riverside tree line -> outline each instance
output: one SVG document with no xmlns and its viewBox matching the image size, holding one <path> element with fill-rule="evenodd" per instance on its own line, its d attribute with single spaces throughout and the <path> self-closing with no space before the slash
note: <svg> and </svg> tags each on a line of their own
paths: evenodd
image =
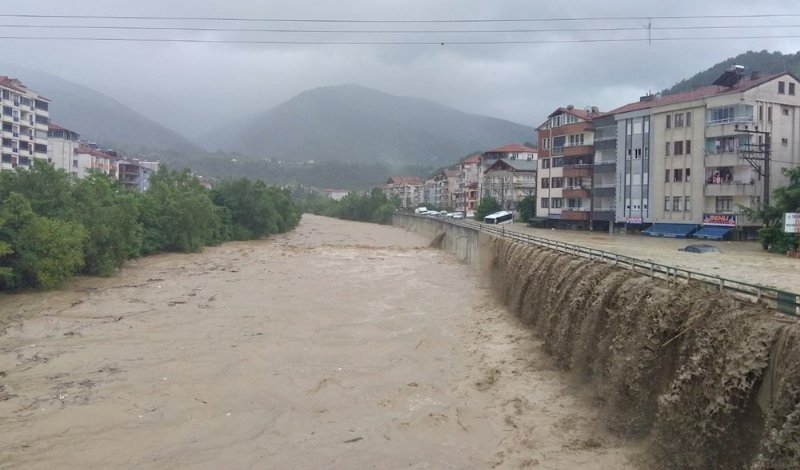
<svg viewBox="0 0 800 470">
<path fill-rule="evenodd" d="M 35 161 L 32 169 L 0 173 L 0 290 L 14 290 L 26 288 L 54 288 L 68 277 L 78 274 L 109 276 L 127 260 L 160 252 L 198 252 L 204 247 L 232 240 L 247 240 L 292 230 L 299 222 L 302 213 L 287 191 L 243 178 L 226 180 L 208 191 L 188 170 L 176 171 L 163 166 L 151 175 L 149 189 L 143 193 L 127 191 L 117 182 L 102 174 L 94 174 L 79 180 L 45 162 Z"/>
</svg>

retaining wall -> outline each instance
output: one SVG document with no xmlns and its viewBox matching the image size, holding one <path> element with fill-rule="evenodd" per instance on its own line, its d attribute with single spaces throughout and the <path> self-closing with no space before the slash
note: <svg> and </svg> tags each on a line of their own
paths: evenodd
<svg viewBox="0 0 800 470">
<path fill-rule="evenodd" d="M 646 442 L 648 468 L 733 469 L 800 468 L 800 327 L 795 320 L 782 319 L 765 305 L 735 299 L 731 293 L 697 283 L 679 284 L 559 251 L 490 235 L 475 228 L 449 224 L 437 219 L 396 216 L 395 225 L 441 240 L 441 246 L 486 274 L 498 296 L 544 340 L 545 348 L 563 369 L 571 371 L 586 384 L 596 403 L 606 409 L 610 430 Z"/>
</svg>

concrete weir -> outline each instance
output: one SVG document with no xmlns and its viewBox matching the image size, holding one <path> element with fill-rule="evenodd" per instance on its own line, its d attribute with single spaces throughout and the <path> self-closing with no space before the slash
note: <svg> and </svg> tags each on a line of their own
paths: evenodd
<svg viewBox="0 0 800 470">
<path fill-rule="evenodd" d="M 541 339 L 559 367 L 572 373 L 584 384 L 593 401 L 605 410 L 610 431 L 644 442 L 648 468 L 737 469 L 800 468 L 800 324 L 777 317 L 772 310 L 701 285 L 671 283 L 599 262 L 509 240 L 442 220 L 397 215 L 393 224 L 438 240 L 436 245 L 481 270 L 508 308 L 527 323 Z"/>
</svg>

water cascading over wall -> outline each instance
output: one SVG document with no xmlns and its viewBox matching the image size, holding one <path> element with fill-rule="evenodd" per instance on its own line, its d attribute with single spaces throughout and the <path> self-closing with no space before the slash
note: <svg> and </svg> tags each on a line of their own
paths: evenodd
<svg viewBox="0 0 800 470">
<path fill-rule="evenodd" d="M 800 325 L 776 319 L 772 311 L 698 284 L 670 283 L 603 263 L 481 234 L 480 252 L 481 264 L 499 296 L 544 340 L 545 348 L 562 368 L 573 372 L 588 384 L 595 400 L 607 410 L 612 429 L 626 436 L 647 439 L 648 466 L 666 468 L 723 469 L 744 468 L 763 469 L 800 467 Z"/>
</svg>

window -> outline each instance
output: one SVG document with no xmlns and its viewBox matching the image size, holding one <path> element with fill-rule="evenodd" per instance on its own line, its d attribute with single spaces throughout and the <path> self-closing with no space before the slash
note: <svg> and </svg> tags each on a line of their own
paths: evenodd
<svg viewBox="0 0 800 470">
<path fill-rule="evenodd" d="M 683 141 L 677 141 L 673 143 L 674 145 L 674 156 L 683 155 Z"/>
<path fill-rule="evenodd" d="M 550 148 L 550 138 L 543 138 L 542 141 L 542 148 L 545 149 L 545 150 Z"/>
<path fill-rule="evenodd" d="M 550 186 L 550 182 L 549 178 L 545 177 L 541 178 L 541 183 L 540 188 L 544 189 L 548 189 Z"/>
<path fill-rule="evenodd" d="M 716 212 L 726 212 L 731 211 L 733 197 L 729 196 L 721 196 L 716 198 Z"/>
<path fill-rule="evenodd" d="M 550 159 L 546 158 L 540 159 L 541 169 L 549 169 L 550 167 Z"/>
<path fill-rule="evenodd" d="M 666 118 L 666 128 L 669 129 L 671 128 L 671 115 L 667 115 Z"/>
<path fill-rule="evenodd" d="M 788 146 L 788 138 L 782 138 L 782 142 L 781 140 L 782 145 L 786 146 L 787 144 Z"/>
<path fill-rule="evenodd" d="M 689 110 L 687 113 L 686 111 L 685 122 L 685 126 L 687 127 L 691 127 L 691 113 Z"/>
<path fill-rule="evenodd" d="M 782 113 L 784 116 L 788 116 L 789 114 L 789 108 L 787 107 L 782 107 Z"/>
<path fill-rule="evenodd" d="M 691 197 L 689 196 L 685 196 L 684 199 L 684 210 L 687 211 L 691 211 Z"/>
<path fill-rule="evenodd" d="M 554 188 L 562 188 L 563 186 L 563 177 L 553 177 L 551 180 L 551 187 Z"/>
<path fill-rule="evenodd" d="M 554 157 L 552 160 L 552 167 L 555 168 L 562 167 L 564 163 L 564 161 L 563 157 Z"/>
<path fill-rule="evenodd" d="M 633 150 L 629 148 L 627 149 L 626 150 L 626 160 L 631 160 L 632 151 Z"/>
<path fill-rule="evenodd" d="M 665 201 L 664 208 L 665 206 L 665 211 L 670 211 L 670 203 L 671 199 L 668 195 L 666 198 L 665 196 Z"/>
<path fill-rule="evenodd" d="M 685 143 L 685 153 L 686 155 L 690 155 L 691 153 L 691 142 L 690 140 L 686 140 Z"/>
<path fill-rule="evenodd" d="M 682 182 L 683 180 L 683 170 L 681 169 L 675 169 L 673 170 L 674 180 L 676 182 Z"/>
<path fill-rule="evenodd" d="M 671 182 L 671 173 L 669 169 L 665 170 L 665 182 Z"/>
<path fill-rule="evenodd" d="M 674 116 L 674 126 L 675 128 L 679 128 L 683 127 L 683 115 L 684 114 L 680 113 Z"/>
<path fill-rule="evenodd" d="M 735 119 L 734 106 L 729 106 L 731 107 L 718 108 L 710 110 L 710 124 L 731 122 Z"/>
<path fill-rule="evenodd" d="M 562 116 L 558 115 L 551 118 L 550 126 L 551 128 L 560 127 L 561 125 L 561 120 Z"/>
<path fill-rule="evenodd" d="M 789 91 L 788 94 L 791 95 L 795 95 L 795 83 L 790 82 L 788 87 Z"/>
<path fill-rule="evenodd" d="M 638 148 L 634 150 L 634 159 L 641 159 L 642 155 L 642 149 L 640 148 Z"/>
<path fill-rule="evenodd" d="M 649 147 L 644 147 L 644 157 L 645 159 L 649 158 Z"/>
<path fill-rule="evenodd" d="M 78 160 L 76 159 L 75 158 L 72 162 L 72 166 L 74 167 L 78 167 Z"/>
<path fill-rule="evenodd" d="M 778 93 L 781 94 L 785 94 L 785 87 L 786 83 L 782 81 L 779 81 L 778 84 Z"/>
<path fill-rule="evenodd" d="M 768 106 L 767 110 L 768 112 L 768 119 L 767 117 L 768 122 L 772 122 L 772 106 Z"/>
<path fill-rule="evenodd" d="M 666 156 L 670 156 L 671 154 L 671 144 L 670 142 L 666 142 L 665 149 L 665 154 Z"/>
<path fill-rule="evenodd" d="M 763 105 L 759 105 L 758 110 L 758 117 L 759 121 L 762 121 L 764 117 L 763 114 Z"/>
<path fill-rule="evenodd" d="M 689 182 L 691 181 L 690 174 L 690 168 L 686 168 L 684 172 L 685 180 L 685 182 Z"/>
<path fill-rule="evenodd" d="M 561 198 L 552 198 L 551 201 L 551 208 L 561 208 L 563 203 L 563 199 Z"/>
<path fill-rule="evenodd" d="M 568 145 L 571 146 L 579 146 L 584 145 L 584 135 L 582 134 L 573 134 L 568 136 Z"/>
<path fill-rule="evenodd" d="M 682 199 L 680 196 L 676 196 L 672 198 L 672 210 L 675 211 L 680 211 L 682 210 L 681 205 Z"/>
<path fill-rule="evenodd" d="M 541 198 L 540 207 L 543 208 L 549 208 L 549 198 Z"/>
<path fill-rule="evenodd" d="M 649 134 L 650 130 L 650 121 L 648 117 L 644 117 L 646 118 L 643 118 L 643 131 L 645 134 Z"/>
</svg>

